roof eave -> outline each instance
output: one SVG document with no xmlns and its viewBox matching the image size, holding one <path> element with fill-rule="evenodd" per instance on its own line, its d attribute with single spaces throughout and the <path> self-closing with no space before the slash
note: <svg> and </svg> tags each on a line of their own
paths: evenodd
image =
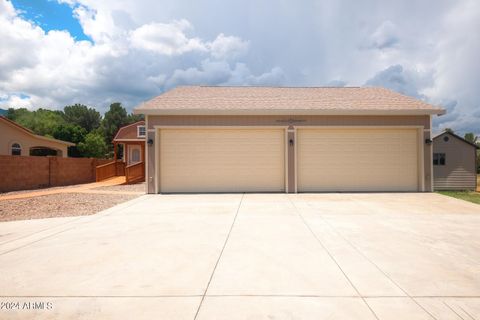
<svg viewBox="0 0 480 320">
<path fill-rule="evenodd" d="M 135 125 L 139 126 L 141 122 L 142 124 L 142 121 L 144 126 L 145 124 L 145 120 L 142 120 L 123 126 L 118 129 L 116 134 L 115 135 L 113 139 L 113 141 L 121 139 L 122 138 L 118 138 L 119 134 L 127 128 Z"/>
<path fill-rule="evenodd" d="M 35 137 L 41 140 L 43 140 L 56 143 L 63 144 L 69 146 L 74 146 L 77 144 L 70 142 L 61 140 L 47 137 L 33 134 L 31 134 Z"/>
<path fill-rule="evenodd" d="M 30 130 L 7 118 L 1 115 L 0 119 L 4 120 L 7 124 L 18 130 L 20 130 L 29 135 L 35 138 L 55 143 L 63 144 L 69 146 L 74 146 L 77 144 L 53 138 L 51 138 L 35 134 Z"/>
<path fill-rule="evenodd" d="M 136 108 L 133 114 L 157 115 L 384 115 L 442 115 L 446 113 L 444 109 L 394 110 L 381 110 L 375 109 L 357 110 L 323 110 L 301 109 L 272 109 L 268 110 L 262 109 L 249 110 L 251 109 L 229 110 L 195 109 L 156 109 Z"/>
<path fill-rule="evenodd" d="M 133 138 L 129 139 L 127 138 L 123 139 L 121 138 L 119 139 L 115 139 L 112 141 L 117 142 L 144 142 L 145 140 L 145 138 Z"/>
<path fill-rule="evenodd" d="M 454 133 L 448 131 L 444 131 L 436 135 L 432 138 L 433 141 L 437 140 L 437 139 L 446 134 L 447 134 L 471 146 L 477 148 L 475 149 L 480 149 L 480 147 L 477 145 L 469 141 Z"/>
</svg>

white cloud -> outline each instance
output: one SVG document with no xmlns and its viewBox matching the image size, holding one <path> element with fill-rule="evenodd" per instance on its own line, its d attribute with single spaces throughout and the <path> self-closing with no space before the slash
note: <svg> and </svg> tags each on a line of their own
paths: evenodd
<svg viewBox="0 0 480 320">
<path fill-rule="evenodd" d="M 15 106 L 19 108 L 26 108 L 31 109 L 33 108 L 32 101 L 31 97 L 26 96 L 22 96 L 14 94 L 8 95 L 5 94 L 0 96 L 0 103 L 7 105 Z"/>
<path fill-rule="evenodd" d="M 208 59 L 201 62 L 201 66 L 192 68 L 175 70 L 172 76 L 167 81 L 167 89 L 179 85 L 191 84 L 200 85 L 279 85 L 284 82 L 285 76 L 281 68 L 275 67 L 271 71 L 255 76 L 244 63 L 236 63 L 233 67 L 227 61 L 212 61 Z"/>
<path fill-rule="evenodd" d="M 20 17 L 9 1 L 0 0 L 0 95 L 11 97 L 0 104 L 29 102 L 32 107 L 46 106 L 57 107 L 76 102 L 80 102 L 105 108 L 110 101 L 120 100 L 130 107 L 179 84 L 276 85 L 381 85 L 446 107 L 450 113 L 435 120 L 436 130 L 447 125 L 461 132 L 474 131 L 480 134 L 480 59 L 480 44 L 476 30 L 480 30 L 480 2 L 475 0 L 395 1 L 367 0 L 360 2 L 352 0 L 306 0 L 302 2 L 237 0 L 224 1 L 200 0 L 193 2 L 170 0 L 56 0 L 69 4 L 91 42 L 77 41 L 68 33 L 58 31 L 46 32 Z"/>
<path fill-rule="evenodd" d="M 435 121 L 443 127 L 455 128 L 461 132 L 470 131 L 480 133 L 480 59 L 480 43 L 477 30 L 480 30 L 480 2 L 473 0 L 461 2 L 452 10 L 444 18 L 442 31 L 444 35 L 438 41 L 434 51 L 438 52 L 433 62 L 436 73 L 435 84 L 425 93 L 437 101 L 456 101 L 455 107 L 450 109 L 452 116 L 443 121 L 442 117 Z"/>
<path fill-rule="evenodd" d="M 5 17 L 14 17 L 15 15 L 15 10 L 11 2 L 7 1 L 3 1 L 1 2 L 0 3 L 0 16 Z"/>
<path fill-rule="evenodd" d="M 208 46 L 212 52 L 212 56 L 217 59 L 232 59 L 240 57 L 244 55 L 248 50 L 248 41 L 244 41 L 238 37 L 232 36 L 226 36 L 221 32 L 214 41 L 208 44 Z"/>
<path fill-rule="evenodd" d="M 399 40 L 398 33 L 396 25 L 391 22 L 387 20 L 382 23 L 374 32 L 370 37 L 370 46 L 374 48 L 381 49 L 391 48 L 397 44 Z"/>
<path fill-rule="evenodd" d="M 275 75 L 261 72 L 256 76 L 242 63 L 238 61 L 248 50 L 248 42 L 236 36 L 230 36 L 220 33 L 210 41 L 194 36 L 194 29 L 190 22 L 184 19 L 167 22 L 151 22 L 132 27 L 134 19 L 129 19 L 128 23 L 118 23 L 114 20 L 124 17 L 124 11 L 115 10 L 107 11 L 74 2 L 69 2 L 85 33 L 89 35 L 93 41 L 76 41 L 68 32 L 54 30 L 47 32 L 20 17 L 9 1 L 0 0 L 0 95 L 8 97 L 0 99 L 0 107 L 27 107 L 31 108 L 46 107 L 60 108 L 64 105 L 79 102 L 106 108 L 112 101 L 122 101 L 129 108 L 177 84 L 216 83 L 264 83 L 269 80 L 278 81 Z"/>
<path fill-rule="evenodd" d="M 134 48 L 149 50 L 159 54 L 168 55 L 179 55 L 193 51 L 206 52 L 207 50 L 206 44 L 202 42 L 199 38 L 188 38 L 184 32 L 192 28 L 191 24 L 183 19 L 169 24 L 163 23 L 152 23 L 144 25 L 134 30 L 131 34 L 131 41 Z"/>
<path fill-rule="evenodd" d="M 403 94 L 422 99 L 427 99 L 421 92 L 425 89 L 433 85 L 433 76 L 431 72 L 428 72 L 411 69 L 406 69 L 401 65 L 393 65 L 379 72 L 365 83 L 368 86 L 378 86 L 385 87 Z"/>
</svg>

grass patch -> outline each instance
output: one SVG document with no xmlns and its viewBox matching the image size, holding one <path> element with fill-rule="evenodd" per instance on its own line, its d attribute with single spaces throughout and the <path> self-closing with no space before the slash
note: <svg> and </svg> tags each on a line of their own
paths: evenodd
<svg viewBox="0 0 480 320">
<path fill-rule="evenodd" d="M 456 198 L 474 203 L 479 204 L 480 204 L 480 193 L 478 192 L 464 191 L 438 191 L 438 193 L 448 196 Z"/>
</svg>

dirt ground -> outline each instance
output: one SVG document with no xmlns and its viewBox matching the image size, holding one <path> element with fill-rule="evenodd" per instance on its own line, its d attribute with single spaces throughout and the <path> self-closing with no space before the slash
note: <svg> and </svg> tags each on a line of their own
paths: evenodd
<svg viewBox="0 0 480 320">
<path fill-rule="evenodd" d="M 0 200 L 0 222 L 7 221 L 36 219 L 45 218 L 90 215 L 124 202 L 138 197 L 142 195 L 145 189 L 145 183 L 130 185 L 108 186 L 89 189 L 90 192 L 78 192 L 58 193 L 20 199 Z M 97 193 L 90 191 L 99 191 Z"/>
</svg>

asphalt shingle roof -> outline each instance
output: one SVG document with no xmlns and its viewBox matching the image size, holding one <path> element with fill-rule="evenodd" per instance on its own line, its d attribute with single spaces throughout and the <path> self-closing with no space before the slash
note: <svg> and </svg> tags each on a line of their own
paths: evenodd
<svg viewBox="0 0 480 320">
<path fill-rule="evenodd" d="M 444 114 L 444 109 L 429 104 L 417 99 L 397 93 L 388 89 L 377 87 L 251 87 L 195 86 L 178 87 L 141 104 L 135 108 L 136 113 L 157 114 L 165 114 L 179 112 L 200 114 L 204 112 L 210 114 L 217 112 L 222 113 L 234 112 L 257 113 L 262 111 L 291 112 L 300 111 L 323 114 L 327 113 L 336 114 L 358 113 L 363 111 L 372 114 L 376 112 L 381 113 Z"/>
</svg>

